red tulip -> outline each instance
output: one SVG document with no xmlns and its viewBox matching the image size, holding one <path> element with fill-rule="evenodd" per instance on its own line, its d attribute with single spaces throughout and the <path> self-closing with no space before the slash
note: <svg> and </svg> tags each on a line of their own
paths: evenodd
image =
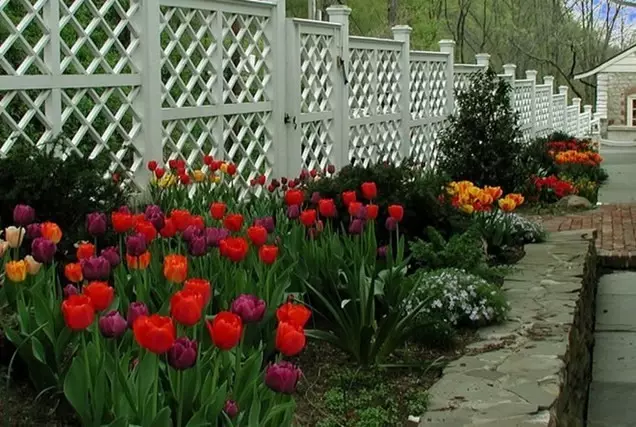
<svg viewBox="0 0 636 427">
<path fill-rule="evenodd" d="M 318 203 L 318 208 L 320 215 L 327 218 L 336 216 L 337 211 L 336 206 L 333 199 L 321 199 Z"/>
<path fill-rule="evenodd" d="M 264 245 L 259 248 L 259 257 L 261 261 L 265 264 L 270 265 L 275 262 L 278 255 L 279 249 L 277 246 L 269 245 Z"/>
<path fill-rule="evenodd" d="M 198 292 L 202 297 L 204 304 L 204 306 L 207 305 L 211 298 L 212 294 L 212 290 L 210 282 L 204 279 L 196 278 L 192 278 L 185 281 L 183 289 L 185 291 L 191 291 Z"/>
<path fill-rule="evenodd" d="M 194 290 L 183 290 L 175 293 L 170 300 L 170 314 L 176 321 L 186 326 L 194 326 L 201 318 L 204 305 L 204 300 L 202 294 Z"/>
<path fill-rule="evenodd" d="M 364 182 L 361 186 L 361 190 L 362 194 L 365 199 L 370 200 L 375 199 L 377 196 L 377 187 L 375 182 Z"/>
<path fill-rule="evenodd" d="M 230 237 L 225 239 L 220 242 L 220 250 L 222 255 L 225 256 L 234 262 L 239 262 L 243 260 L 247 254 L 249 247 L 248 242 L 244 238 L 240 237 Z"/>
<path fill-rule="evenodd" d="M 210 212 L 212 217 L 216 220 L 220 220 L 225 216 L 226 208 L 226 204 L 221 202 L 215 202 L 210 205 Z"/>
<path fill-rule="evenodd" d="M 362 207 L 362 203 L 360 202 L 354 201 L 348 204 L 348 211 L 351 216 L 357 216 L 359 212 Z"/>
<path fill-rule="evenodd" d="M 404 208 L 400 205 L 395 204 L 389 206 L 388 209 L 389 216 L 398 222 L 402 220 L 404 215 Z"/>
<path fill-rule="evenodd" d="M 303 203 L 304 199 L 304 194 L 302 190 L 298 190 L 290 189 L 292 190 L 287 190 L 284 197 L 285 201 L 285 203 L 289 206 L 297 205 L 301 205 Z"/>
<path fill-rule="evenodd" d="M 212 321 L 208 321 L 206 324 L 211 338 L 215 346 L 223 350 L 230 350 L 238 344 L 241 338 L 243 326 L 240 316 L 230 312 L 225 311 L 217 314 Z"/>
<path fill-rule="evenodd" d="M 285 322 L 303 328 L 311 316 L 311 311 L 305 306 L 301 304 L 295 304 L 291 302 L 287 302 L 279 307 L 276 312 L 276 315 L 279 322 Z"/>
<path fill-rule="evenodd" d="M 93 306 L 96 311 L 102 311 L 108 308 L 111 304 L 114 298 L 114 289 L 105 282 L 94 281 L 85 286 L 83 290 L 84 294 L 89 297 Z"/>
<path fill-rule="evenodd" d="M 252 226 L 248 228 L 247 233 L 252 243 L 256 246 L 260 246 L 264 245 L 267 241 L 268 233 L 266 228 L 257 224 L 256 226 Z"/>
<path fill-rule="evenodd" d="M 373 220 L 377 218 L 379 211 L 379 206 L 374 204 L 368 204 L 367 206 L 366 204 L 367 214 L 367 218 Z"/>
<path fill-rule="evenodd" d="M 176 337 L 176 332 L 174 324 L 171 318 L 155 314 L 150 316 L 143 315 L 138 317 L 133 324 L 133 332 L 136 340 L 141 347 L 146 349 L 155 354 L 161 354 L 165 353 L 171 348 L 175 341 Z"/>
<path fill-rule="evenodd" d="M 93 323 L 95 316 L 95 310 L 89 297 L 81 294 L 71 295 L 62 302 L 61 309 L 66 324 L 71 330 L 80 331 L 85 329 Z"/>
<path fill-rule="evenodd" d="M 357 200 L 355 191 L 346 191 L 342 193 L 342 199 L 345 206 L 347 206 L 351 203 L 356 201 Z"/>
<path fill-rule="evenodd" d="M 157 235 L 157 231 L 153 224 L 149 221 L 145 219 L 136 222 L 135 231 L 143 235 L 145 239 L 147 244 L 149 244 L 155 239 Z"/>
<path fill-rule="evenodd" d="M 302 211 L 300 215 L 300 219 L 301 223 L 307 227 L 310 227 L 314 225 L 316 221 L 316 210 L 314 209 L 307 209 L 309 210 Z"/>
<path fill-rule="evenodd" d="M 243 225 L 243 216 L 240 214 L 228 214 L 224 221 L 224 227 L 233 232 L 237 232 L 240 231 Z"/>
<path fill-rule="evenodd" d="M 156 161 L 152 160 L 148 162 L 147 166 L 149 171 L 153 172 L 157 169 L 158 165 Z"/>
<path fill-rule="evenodd" d="M 182 232 L 190 225 L 191 221 L 191 215 L 188 210 L 180 209 L 175 209 L 170 213 L 170 217 L 174 223 L 175 227 L 176 227 L 177 231 Z"/>
<path fill-rule="evenodd" d="M 286 322 L 279 322 L 276 333 L 276 348 L 284 355 L 290 357 L 296 355 L 302 351 L 306 344 L 306 338 L 302 327 Z"/>
<path fill-rule="evenodd" d="M 166 218 L 164 222 L 164 226 L 163 227 L 160 231 L 161 236 L 165 238 L 170 238 L 175 236 L 177 231 L 174 221 L 170 218 Z"/>
<path fill-rule="evenodd" d="M 112 212 L 111 216 L 111 220 L 113 227 L 114 231 L 118 233 L 124 233 L 132 229 L 134 225 L 134 218 L 132 214 L 120 212 Z"/>
</svg>

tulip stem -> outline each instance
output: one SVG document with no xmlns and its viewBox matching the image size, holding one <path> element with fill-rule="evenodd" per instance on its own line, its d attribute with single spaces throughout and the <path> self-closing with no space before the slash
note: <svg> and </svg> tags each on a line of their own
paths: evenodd
<svg viewBox="0 0 636 427">
<path fill-rule="evenodd" d="M 159 364 L 157 360 L 158 356 L 154 354 L 148 354 L 147 357 L 151 357 L 155 358 L 154 362 L 155 366 L 154 372 L 153 393 L 151 419 L 152 421 L 156 417 L 158 405 L 158 394 L 159 372 Z"/>
<path fill-rule="evenodd" d="M 177 421 L 177 427 L 182 427 L 183 408 L 184 398 L 183 375 L 183 371 L 177 371 L 177 388 L 178 398 Z"/>
<path fill-rule="evenodd" d="M 84 332 L 81 332 L 80 334 L 84 360 L 86 374 L 88 385 L 88 390 L 89 398 L 92 399 L 93 397 L 93 389 L 91 373 L 87 349 L 87 346 Z M 95 406 L 90 405 L 92 409 Z"/>
</svg>

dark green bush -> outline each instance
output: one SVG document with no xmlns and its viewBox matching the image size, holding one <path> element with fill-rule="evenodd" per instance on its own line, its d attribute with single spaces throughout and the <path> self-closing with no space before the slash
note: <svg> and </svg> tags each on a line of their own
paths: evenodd
<svg viewBox="0 0 636 427">
<path fill-rule="evenodd" d="M 64 140 L 60 138 L 47 143 L 43 148 L 37 148 L 27 142 L 21 141 L 17 142 L 7 156 L 0 159 L 0 223 L 3 227 L 12 223 L 12 211 L 15 205 L 22 203 L 30 205 L 36 210 L 37 219 L 41 221 L 47 220 L 56 222 L 64 231 L 64 240 L 61 250 L 68 249 L 78 239 L 86 237 L 84 229 L 86 214 L 95 211 L 107 212 L 127 202 L 127 193 L 111 180 L 104 178 L 108 170 L 109 159 L 105 156 L 92 160 L 86 160 L 72 150 L 68 150 Z M 64 159 L 62 153 L 68 155 Z"/>
<path fill-rule="evenodd" d="M 506 194 L 520 187 L 527 179 L 519 173 L 522 168 L 520 155 L 524 146 L 519 124 L 519 117 L 512 107 L 510 101 L 511 91 L 508 83 L 497 77 L 496 73 L 490 69 L 483 73 L 478 73 L 472 80 L 470 89 L 457 94 L 459 112 L 450 116 L 448 126 L 441 134 L 439 144 L 439 168 L 454 180 L 469 180 L 480 186 L 501 186 Z"/>
</svg>

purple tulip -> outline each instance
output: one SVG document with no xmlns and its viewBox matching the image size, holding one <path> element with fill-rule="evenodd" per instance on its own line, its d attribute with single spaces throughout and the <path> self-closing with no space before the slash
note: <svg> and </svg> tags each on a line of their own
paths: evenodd
<svg viewBox="0 0 636 427">
<path fill-rule="evenodd" d="M 175 370 L 184 370 L 194 366 L 197 358 L 197 354 L 198 346 L 196 341 L 184 337 L 176 338 L 176 340 L 168 352 L 168 362 Z"/>
<path fill-rule="evenodd" d="M 152 223 L 156 230 L 161 230 L 165 225 L 165 216 L 160 207 L 156 205 L 149 205 L 146 209 L 145 214 L 145 218 L 151 223 Z"/>
<path fill-rule="evenodd" d="M 89 281 L 96 280 L 107 280 L 110 275 L 111 269 L 111 265 L 109 261 L 105 257 L 101 256 L 96 257 L 94 256 L 89 258 L 81 260 L 82 273 L 84 278 Z"/>
<path fill-rule="evenodd" d="M 112 269 L 119 265 L 121 261 L 118 249 L 114 247 L 109 247 L 102 250 L 100 256 L 106 259 L 109 263 Z"/>
<path fill-rule="evenodd" d="M 88 213 L 86 219 L 86 227 L 89 234 L 93 236 L 97 236 L 105 234 L 107 227 L 107 219 L 105 214 L 100 212 Z"/>
<path fill-rule="evenodd" d="M 269 233 L 271 233 L 275 231 L 275 225 L 273 217 L 269 216 L 265 217 L 254 220 L 254 225 L 257 226 L 259 225 L 265 228 L 268 232 Z"/>
<path fill-rule="evenodd" d="M 147 247 L 146 240 L 143 234 L 138 234 L 134 235 L 126 237 L 126 244 L 127 254 L 131 256 L 137 257 L 141 255 L 146 251 Z"/>
<path fill-rule="evenodd" d="M 356 214 L 356 218 L 360 219 L 361 220 L 366 220 L 368 216 L 368 211 L 366 206 L 361 206 Z"/>
<path fill-rule="evenodd" d="M 33 223 L 26 226 L 26 234 L 27 238 L 33 240 L 39 237 L 41 237 L 41 224 L 39 223 Z"/>
<path fill-rule="evenodd" d="M 237 403 L 233 400 L 227 400 L 225 403 L 223 411 L 225 412 L 227 416 L 231 419 L 235 418 L 238 414 L 239 410 Z"/>
<path fill-rule="evenodd" d="M 398 222 L 393 218 L 392 217 L 388 217 L 385 222 L 385 226 L 388 231 L 392 231 L 396 230 Z"/>
<path fill-rule="evenodd" d="M 198 235 L 192 237 L 188 244 L 189 253 L 194 256 L 202 256 L 206 254 L 208 247 L 207 241 L 205 236 Z"/>
<path fill-rule="evenodd" d="M 222 228 L 209 227 L 205 229 L 206 242 L 208 246 L 213 247 L 219 247 L 220 241 L 228 237 L 229 237 L 230 233 L 228 229 Z"/>
<path fill-rule="evenodd" d="M 310 202 L 315 205 L 317 205 L 321 199 L 321 196 L 319 192 L 315 191 L 314 193 L 313 191 L 311 198 L 310 197 Z"/>
<path fill-rule="evenodd" d="M 72 295 L 76 295 L 79 294 L 79 290 L 74 285 L 70 284 L 68 285 L 66 285 L 63 290 L 64 296 L 66 298 L 67 298 Z"/>
<path fill-rule="evenodd" d="M 232 312 L 240 316 L 244 323 L 255 323 L 261 321 L 265 313 L 266 307 L 265 301 L 253 295 L 247 294 L 242 294 L 233 301 L 231 307 Z"/>
<path fill-rule="evenodd" d="M 285 394 L 291 394 L 295 392 L 297 384 L 303 372 L 298 367 L 287 361 L 282 361 L 275 364 L 271 364 L 266 368 L 265 377 L 265 384 L 274 391 Z"/>
<path fill-rule="evenodd" d="M 118 208 L 118 212 L 127 214 L 131 214 L 132 213 L 128 206 L 123 205 L 125 206 L 121 206 Z"/>
<path fill-rule="evenodd" d="M 134 324 L 135 320 L 141 316 L 145 316 L 149 314 L 147 306 L 142 302 L 132 302 L 129 306 L 127 315 L 127 319 L 128 327 L 132 328 Z"/>
<path fill-rule="evenodd" d="M 49 240 L 41 237 L 37 237 L 39 238 L 34 239 L 31 246 L 32 255 L 35 260 L 40 263 L 48 263 L 52 261 L 57 250 L 56 244 Z"/>
<path fill-rule="evenodd" d="M 13 213 L 13 219 L 14 223 L 20 226 L 25 226 L 31 224 L 35 219 L 35 211 L 30 205 L 19 204 L 14 207 Z"/>
<path fill-rule="evenodd" d="M 386 245 L 377 248 L 377 254 L 379 258 L 386 258 L 388 248 Z"/>
<path fill-rule="evenodd" d="M 296 219 L 299 217 L 300 213 L 300 209 L 298 205 L 292 205 L 287 208 L 287 217 L 290 219 Z"/>
<path fill-rule="evenodd" d="M 127 328 L 127 322 L 121 315 L 118 311 L 114 310 L 99 318 L 99 328 L 103 336 L 107 338 L 118 338 L 122 336 L 125 332 Z"/>
<path fill-rule="evenodd" d="M 361 234 L 363 230 L 363 226 L 364 224 L 362 220 L 360 219 L 354 219 L 350 224 L 348 230 L 350 234 L 355 234 L 353 235 Z"/>
<path fill-rule="evenodd" d="M 183 240 L 187 242 L 189 242 L 196 236 L 201 236 L 202 232 L 196 226 L 192 225 L 190 225 L 183 231 L 182 236 Z"/>
</svg>

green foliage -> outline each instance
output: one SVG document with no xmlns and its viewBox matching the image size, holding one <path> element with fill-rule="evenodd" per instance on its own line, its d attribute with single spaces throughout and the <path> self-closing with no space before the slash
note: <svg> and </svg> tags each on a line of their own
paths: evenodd
<svg viewBox="0 0 636 427">
<path fill-rule="evenodd" d="M 504 278 L 500 269 L 490 267 L 487 263 L 484 245 L 479 234 L 475 230 L 453 235 L 447 242 L 435 228 L 429 227 L 427 231 L 429 242 L 419 239 L 410 243 L 411 249 L 411 255 L 416 265 L 425 271 L 437 270 L 447 268 L 456 268 L 465 270 L 484 279 L 498 283 Z"/>
<path fill-rule="evenodd" d="M 127 202 L 128 194 L 112 181 L 104 178 L 108 171 L 109 159 L 105 155 L 91 160 L 86 160 L 74 151 L 66 148 L 64 139 L 59 138 L 48 143 L 42 148 L 35 147 L 27 142 L 18 141 L 5 158 L 0 158 L 0 223 L 6 225 L 12 223 L 12 209 L 16 204 L 23 203 L 31 205 L 35 209 L 39 219 L 56 222 L 72 242 L 83 236 L 86 214 L 95 211 L 110 211 Z"/>
<path fill-rule="evenodd" d="M 498 77 L 490 68 L 487 72 L 475 74 L 470 89 L 457 94 L 459 113 L 450 116 L 448 126 L 441 134 L 439 144 L 439 168 L 454 180 L 469 180 L 480 186 L 501 186 L 505 193 L 512 192 L 526 181 L 519 173 L 521 166 L 519 154 L 523 147 L 518 115 L 512 108 L 510 100 L 510 85 Z"/>
</svg>

